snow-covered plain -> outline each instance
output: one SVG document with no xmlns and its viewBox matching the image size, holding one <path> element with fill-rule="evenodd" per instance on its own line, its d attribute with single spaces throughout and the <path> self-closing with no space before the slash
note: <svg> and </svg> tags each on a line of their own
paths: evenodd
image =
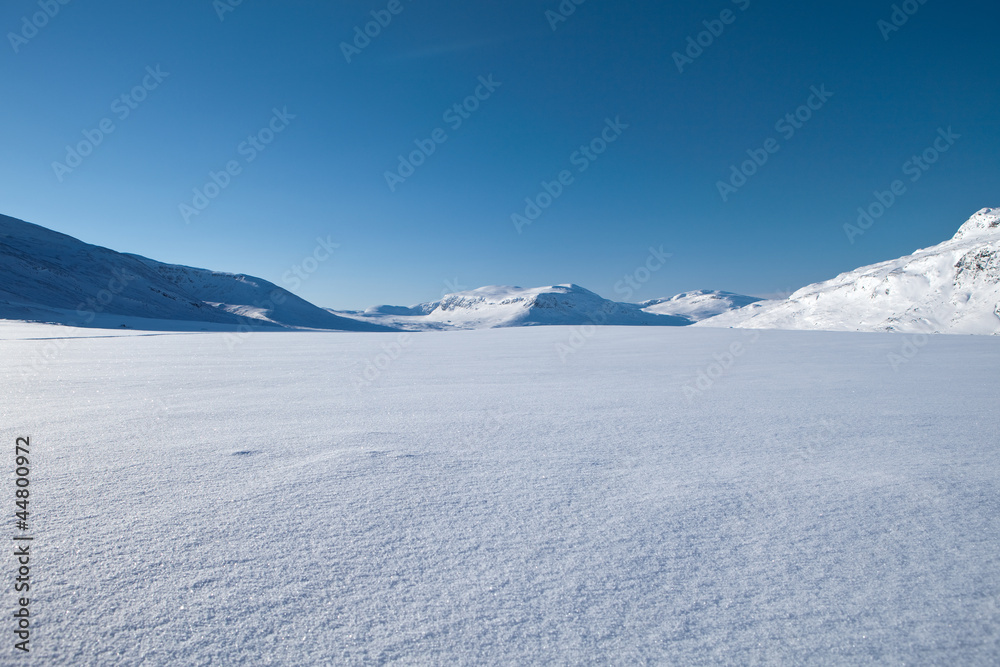
<svg viewBox="0 0 1000 667">
<path fill-rule="evenodd" d="M 1000 339 L 979 337 L 642 327 L 600 328 L 562 362 L 556 348 L 576 332 L 568 326 L 410 334 L 326 333 L 183 334 L 69 338 L 34 365 L 54 328 L 22 324 L 0 340 L 0 426 L 11 458 L 16 435 L 32 437 L 33 652 L 18 664 L 58 665 L 361 664 L 925 664 L 992 665 L 1000 663 L 1000 418 L 997 411 Z"/>
</svg>

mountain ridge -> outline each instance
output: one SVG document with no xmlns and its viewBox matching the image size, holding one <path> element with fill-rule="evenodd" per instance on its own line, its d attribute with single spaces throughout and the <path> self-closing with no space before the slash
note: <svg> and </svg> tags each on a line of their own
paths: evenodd
<svg viewBox="0 0 1000 667">
<path fill-rule="evenodd" d="M 1000 335 L 1000 208 L 983 208 L 968 219 L 950 239 L 911 254 L 844 272 L 832 279 L 803 287 L 784 300 L 765 300 L 722 291 L 699 290 L 639 303 L 614 302 L 573 283 L 531 288 L 492 285 L 448 294 L 436 301 L 406 306 L 379 305 L 360 312 L 323 309 L 262 278 L 166 263 L 85 243 L 65 234 L 0 214 L 0 318 L 93 327 L 191 330 L 247 328 L 358 331 L 437 330 L 559 325 L 681 326 L 989 334 Z"/>
<path fill-rule="evenodd" d="M 474 329 L 525 326 L 601 324 L 627 326 L 687 326 L 701 318 L 758 299 L 725 292 L 698 291 L 685 293 L 668 299 L 658 299 L 637 304 L 611 301 L 572 282 L 550 286 L 526 288 L 515 286 L 492 285 L 445 295 L 440 300 L 407 306 L 378 305 L 362 311 L 331 311 L 342 315 L 413 330 L 430 329 Z"/>
<path fill-rule="evenodd" d="M 784 300 L 758 302 L 699 322 L 696 326 L 716 327 L 829 330 L 836 331 L 892 331 L 906 333 L 948 333 L 1000 335 L 1000 208 L 983 208 L 963 223 L 953 237 L 934 246 L 916 250 L 911 254 L 844 272 L 831 279 L 803 287 Z"/>
<path fill-rule="evenodd" d="M 16 218 L 0 215 L 0 319 L 28 320 L 88 327 L 162 329 L 168 322 L 173 328 L 198 330 L 202 324 L 213 328 L 314 329 L 356 331 L 388 331 L 384 326 L 336 316 L 266 280 L 245 274 L 232 274 L 166 263 L 86 243 L 70 236 Z"/>
</svg>

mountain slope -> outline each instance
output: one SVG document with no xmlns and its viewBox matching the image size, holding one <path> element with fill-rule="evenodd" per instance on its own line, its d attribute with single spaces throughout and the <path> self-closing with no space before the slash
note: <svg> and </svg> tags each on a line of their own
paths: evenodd
<svg viewBox="0 0 1000 667">
<path fill-rule="evenodd" d="M 529 288 L 503 286 L 489 286 L 447 295 L 439 301 L 408 307 L 390 306 L 377 306 L 360 313 L 349 314 L 361 319 L 411 329 L 470 329 L 546 325 L 572 325 L 591 324 L 659 326 L 687 326 L 693 321 L 689 318 L 643 311 L 639 304 L 613 302 L 573 283 L 553 286 Z"/>
<path fill-rule="evenodd" d="M 952 239 L 932 247 L 915 251 L 912 255 L 856 269 L 829 280 L 802 288 L 785 300 L 760 302 L 699 322 L 698 326 L 721 327 L 834 330 L 847 331 L 889 331 L 931 333 L 1000 334 L 1000 208 L 981 210 L 964 223 Z"/>
<path fill-rule="evenodd" d="M 278 328 L 314 328 L 338 330 L 383 330 L 379 326 L 336 316 L 263 279 L 168 264 L 91 245 L 52 230 L 0 214 L 0 318 L 41 321 L 82 326 L 161 328 L 169 321 L 177 328 L 199 328 L 176 323 L 202 323 L 224 328 L 248 326 Z"/>
<path fill-rule="evenodd" d="M 645 312 L 664 315 L 673 315 L 687 318 L 693 321 L 699 321 L 763 300 L 756 297 L 745 296 L 723 291 L 696 290 L 698 291 L 682 293 L 668 299 L 657 299 L 644 302 L 638 304 Z"/>
</svg>

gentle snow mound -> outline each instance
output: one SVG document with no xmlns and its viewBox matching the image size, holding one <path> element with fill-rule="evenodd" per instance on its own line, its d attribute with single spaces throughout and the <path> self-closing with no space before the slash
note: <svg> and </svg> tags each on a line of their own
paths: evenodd
<svg viewBox="0 0 1000 667">
<path fill-rule="evenodd" d="M 699 321 L 763 300 L 759 298 L 741 295 L 723 291 L 698 290 L 691 292 L 686 292 L 667 299 L 657 299 L 644 302 L 639 304 L 645 312 L 685 317 L 693 321 Z"/>
</svg>

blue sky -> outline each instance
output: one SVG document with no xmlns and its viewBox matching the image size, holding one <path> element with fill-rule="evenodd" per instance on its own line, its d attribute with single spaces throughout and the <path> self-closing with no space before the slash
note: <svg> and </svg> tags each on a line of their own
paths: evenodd
<svg viewBox="0 0 1000 667">
<path fill-rule="evenodd" d="M 646 263 L 650 246 L 671 253 L 671 259 L 632 295 L 636 301 L 704 288 L 762 295 L 784 291 L 945 240 L 976 209 L 1000 205 L 1000 63 L 994 35 L 1000 12 L 995 2 L 918 3 L 864 2 L 811 3 L 747 0 L 675 3 L 586 1 L 579 5 L 517 0 L 478 2 L 259 0 L 204 0 L 162 3 L 7 0 L 0 9 L 0 119 L 1 211 L 96 244 L 169 262 L 258 275 L 321 305 L 347 309 L 382 303 L 407 304 L 439 298 L 442 292 L 491 284 L 530 286 L 572 282 L 619 300 L 614 285 Z M 861 235 L 843 229 L 895 182 L 900 193 Z M 381 17 L 376 36 L 345 50 L 360 28 Z M 539 195 L 547 207 L 529 224 L 514 224 Z M 327 261 L 313 262 L 319 239 L 339 244 Z M 398 160 L 421 148 L 425 150 L 412 174 Z M 756 155 L 744 183 L 731 172 Z M 720 194 L 719 181 L 740 186 Z M 934 164 L 913 162 L 927 151 Z M 83 144 L 79 161 L 68 153 Z"/>
</svg>

